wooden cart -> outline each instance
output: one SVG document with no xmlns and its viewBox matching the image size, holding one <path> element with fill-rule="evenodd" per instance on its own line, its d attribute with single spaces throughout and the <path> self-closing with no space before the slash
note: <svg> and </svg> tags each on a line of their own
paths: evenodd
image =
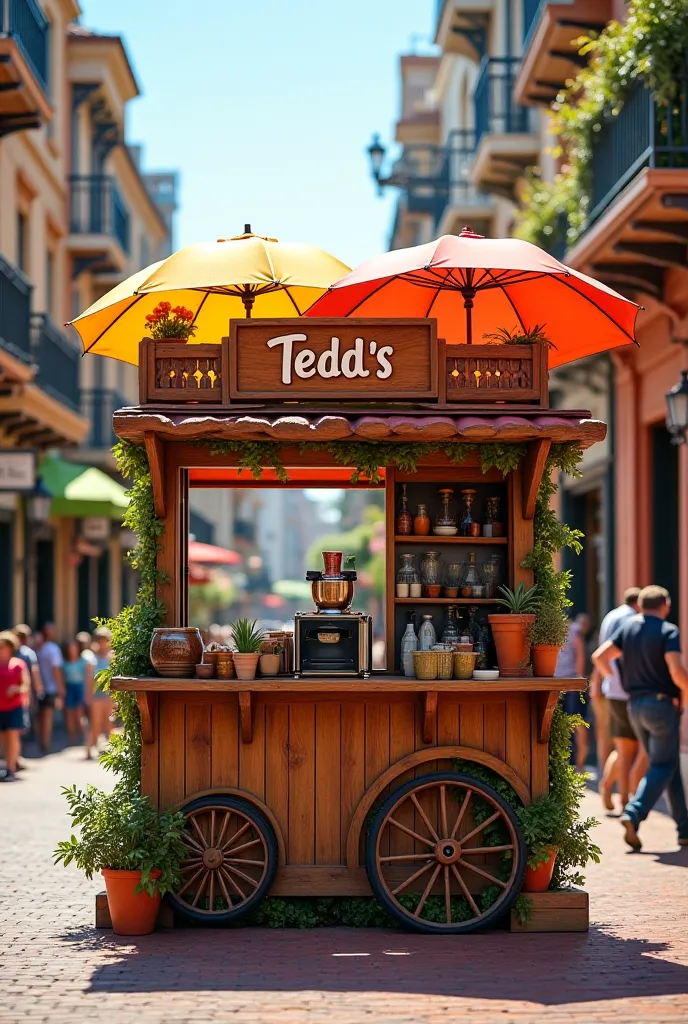
<svg viewBox="0 0 688 1024">
<path fill-rule="evenodd" d="M 584 413 L 547 410 L 546 372 L 536 350 L 498 359 L 461 346 L 451 351 L 434 339 L 433 322 L 356 324 L 356 335 L 388 340 L 400 362 L 389 379 L 363 378 L 354 397 L 325 381 L 306 377 L 294 404 L 278 357 L 264 354 L 267 339 L 287 332 L 304 332 L 317 356 L 336 334 L 345 340 L 352 321 L 321 323 L 293 320 L 278 324 L 245 322 L 221 345 L 181 346 L 142 342 L 140 407 L 115 413 L 117 435 L 145 445 L 151 467 L 156 511 L 164 525 L 158 562 L 167 579 L 158 585 L 169 625 L 187 625 L 188 490 L 190 486 L 343 486 L 352 473 L 339 460 L 337 445 L 371 442 L 381 445 L 387 522 L 386 632 L 389 671 L 368 678 L 278 678 L 252 682 L 155 678 L 115 679 L 112 689 L 136 692 L 142 723 L 142 790 L 160 807 L 181 806 L 189 821 L 184 883 L 169 902 L 185 917 L 210 923 L 233 922 L 253 910 L 264 896 L 375 896 L 406 926 L 427 932 L 464 932 L 490 924 L 510 909 L 521 887 L 527 854 L 514 809 L 488 784 L 463 770 L 469 765 L 485 767 L 507 782 L 524 804 L 548 789 L 548 737 L 559 691 L 583 689 L 580 679 L 502 678 L 490 683 L 454 680 L 425 682 L 400 675 L 399 646 L 409 604 L 440 613 L 444 604 L 462 604 L 461 599 L 397 599 L 393 588 L 398 554 L 426 544 L 465 559 L 467 546 L 500 550 L 510 585 L 533 580 L 521 563 L 532 548 L 535 498 L 552 442 L 573 440 L 585 447 L 604 436 L 605 427 Z M 500 491 L 506 516 L 503 538 L 394 537 L 400 484 L 406 484 L 411 506 L 443 485 Z M 457 465 L 444 450 L 448 443 L 461 442 L 527 444 L 527 456 L 505 478 L 495 470 L 481 473 L 479 450 L 469 449 Z M 237 472 L 242 452 L 231 448 L 237 441 L 277 442 L 291 481 L 283 485 L 268 468 L 259 482 Z M 390 444 L 424 444 L 416 471 L 402 473 L 390 455 Z M 259 390 L 252 367 L 260 365 L 262 385 Z"/>
</svg>

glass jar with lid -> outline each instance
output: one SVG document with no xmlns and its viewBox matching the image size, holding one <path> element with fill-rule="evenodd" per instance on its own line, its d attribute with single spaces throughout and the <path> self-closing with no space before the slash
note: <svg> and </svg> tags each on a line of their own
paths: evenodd
<svg viewBox="0 0 688 1024">
<path fill-rule="evenodd" d="M 442 503 L 440 511 L 435 520 L 433 531 L 437 536 L 449 536 L 456 535 L 458 531 L 458 524 L 457 519 L 450 509 L 450 505 L 453 495 L 453 489 L 449 488 L 441 488 L 439 491 Z"/>
<path fill-rule="evenodd" d="M 414 534 L 424 536 L 430 534 L 431 521 L 426 508 L 426 504 L 420 503 L 417 507 L 416 513 L 413 522 L 413 530 Z"/>
<path fill-rule="evenodd" d="M 442 571 L 441 560 L 439 551 L 425 551 L 421 561 L 421 581 L 423 589 L 423 596 L 430 597 L 439 597 L 441 592 L 442 584 Z"/>
<path fill-rule="evenodd" d="M 400 565 L 397 572 L 396 583 L 396 596 L 401 598 L 408 597 L 419 597 L 421 592 L 421 579 L 416 560 L 416 555 L 403 553 L 400 556 Z"/>
</svg>

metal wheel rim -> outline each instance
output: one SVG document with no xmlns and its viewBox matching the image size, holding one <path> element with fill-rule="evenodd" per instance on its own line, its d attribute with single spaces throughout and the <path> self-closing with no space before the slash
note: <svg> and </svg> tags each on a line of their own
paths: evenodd
<svg viewBox="0 0 688 1024">
<path fill-rule="evenodd" d="M 510 894 L 518 874 L 520 864 L 519 840 L 514 823 L 498 802 L 478 786 L 471 786 L 465 783 L 439 780 L 427 782 L 400 796 L 384 816 L 375 839 L 375 867 L 381 886 L 399 914 L 409 920 L 437 930 L 458 930 L 461 926 L 473 929 L 494 913 Z M 390 828 L 396 828 L 414 838 L 414 843 L 427 846 L 427 853 L 381 854 L 381 843 Z M 464 877 L 465 871 L 485 878 L 486 884 L 496 884 L 502 891 L 496 900 L 482 911 L 469 892 Z M 512 852 L 511 871 L 507 880 L 500 879 L 482 866 L 466 862 L 464 858 L 505 852 L 509 848 Z M 479 825 L 475 826 L 458 841 L 457 837 L 474 795 L 491 805 L 492 813 Z M 433 889 L 438 882 L 442 883 L 446 923 L 432 921 L 420 916 Z M 476 848 L 481 832 L 498 819 L 509 831 L 509 844 Z M 435 830 L 417 799 L 419 794 L 430 789 L 438 790 L 439 809 L 438 818 L 439 826 Z M 423 891 L 415 911 L 411 912 L 396 897 L 417 880 Z M 393 888 L 386 881 L 383 867 L 386 863 L 409 868 L 409 878 Z M 398 812 L 408 801 L 423 824 L 422 832 L 410 829 L 398 820 Z M 451 900 L 462 895 L 473 915 L 469 920 L 452 921 Z M 463 796 L 459 802 L 449 802 L 449 790 L 463 790 Z M 451 891 L 456 883 L 460 892 Z M 470 842 L 468 849 L 464 849 L 465 842 Z"/>
<path fill-rule="evenodd" d="M 236 911 L 245 906 L 261 888 L 267 873 L 269 856 L 266 840 L 258 823 L 249 815 L 233 807 L 220 804 L 187 812 L 187 825 L 183 840 L 188 852 L 180 867 L 183 878 L 181 886 L 174 894 L 176 900 L 187 908 L 209 917 Z M 214 903 L 216 899 L 223 899 L 227 906 L 215 910 Z M 207 897 L 208 909 L 198 905 Z M 230 834 L 232 819 L 236 819 L 234 832 Z"/>
</svg>

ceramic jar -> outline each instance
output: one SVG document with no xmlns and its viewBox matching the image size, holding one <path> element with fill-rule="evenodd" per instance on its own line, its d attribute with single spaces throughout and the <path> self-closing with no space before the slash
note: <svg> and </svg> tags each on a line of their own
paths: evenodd
<svg viewBox="0 0 688 1024">
<path fill-rule="evenodd" d="M 192 678 L 195 674 L 195 666 L 202 661 L 204 649 L 200 631 L 195 627 L 159 627 L 154 629 L 150 650 L 150 659 L 154 668 L 159 675 L 167 677 Z"/>
<path fill-rule="evenodd" d="M 424 536 L 430 534 L 431 522 L 425 504 L 419 504 L 413 522 L 413 531 L 415 535 L 420 535 Z"/>
</svg>

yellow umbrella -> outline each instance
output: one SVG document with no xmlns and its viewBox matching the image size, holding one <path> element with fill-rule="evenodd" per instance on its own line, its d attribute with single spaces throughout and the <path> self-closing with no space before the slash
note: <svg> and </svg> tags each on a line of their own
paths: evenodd
<svg viewBox="0 0 688 1024">
<path fill-rule="evenodd" d="M 283 243 L 251 233 L 249 224 L 244 233 L 238 237 L 187 246 L 167 258 L 136 273 L 110 291 L 71 322 L 80 335 L 85 351 L 116 358 L 137 365 L 138 345 L 145 332 L 146 317 L 161 300 L 191 309 L 197 331 L 188 344 L 217 342 L 228 333 L 230 319 L 247 317 L 272 318 L 300 316 L 332 283 L 350 271 L 347 266 L 321 249 L 301 243 Z"/>
</svg>

